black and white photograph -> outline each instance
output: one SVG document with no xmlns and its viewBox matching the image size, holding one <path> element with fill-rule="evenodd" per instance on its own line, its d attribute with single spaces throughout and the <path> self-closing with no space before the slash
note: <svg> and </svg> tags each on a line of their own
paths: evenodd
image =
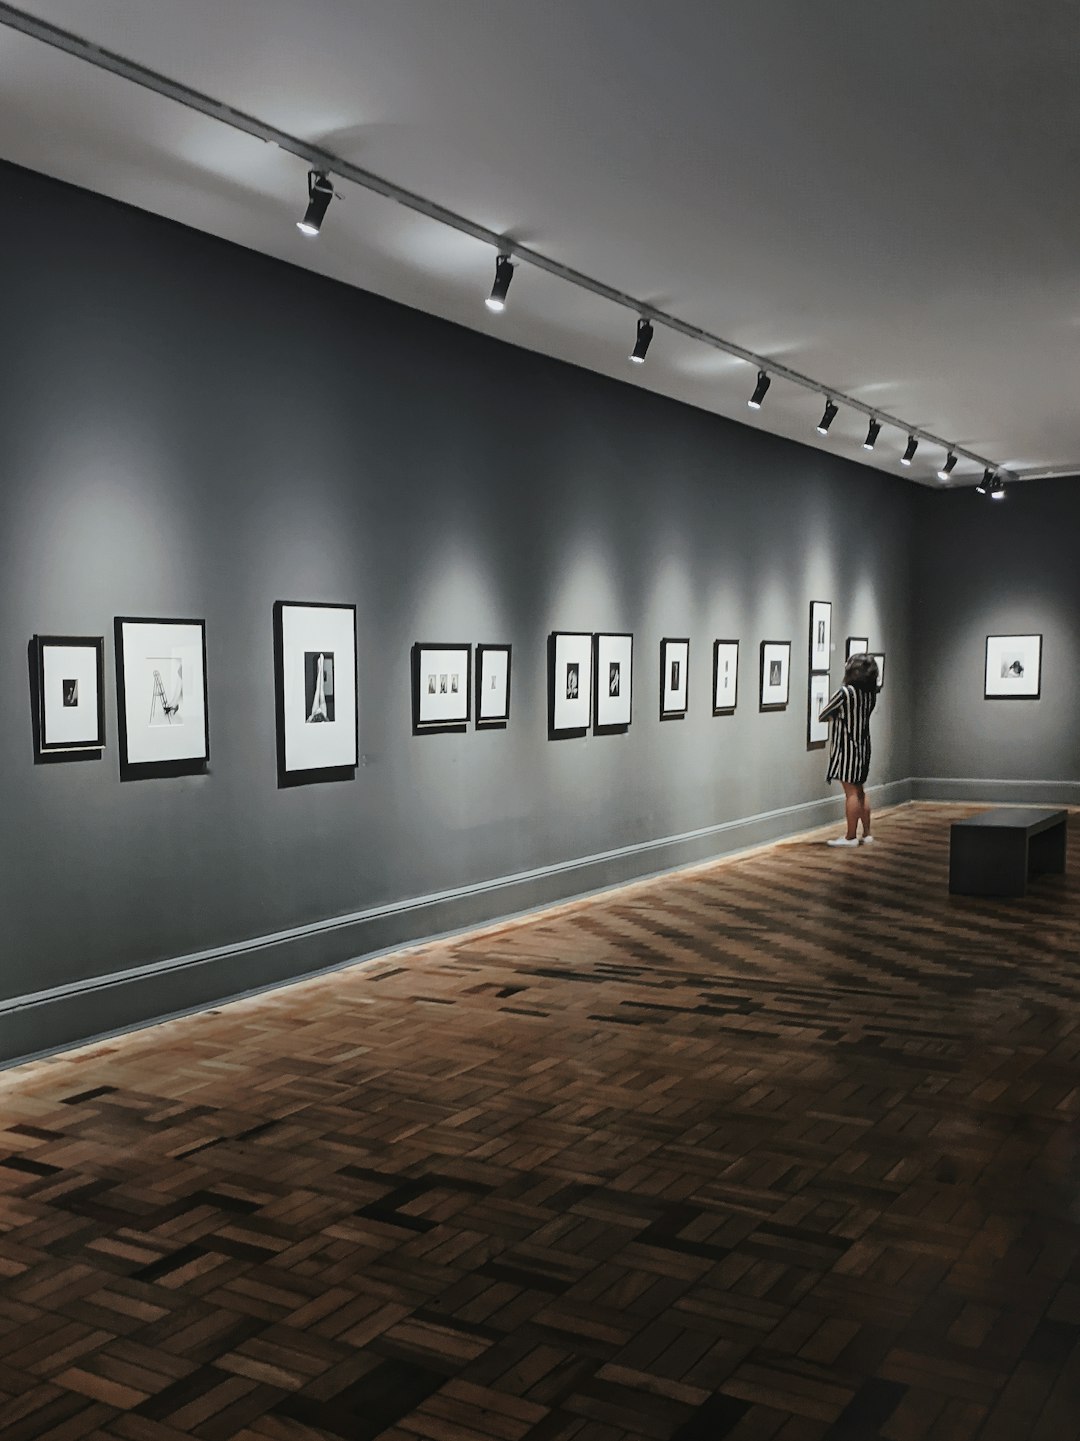
<svg viewBox="0 0 1080 1441">
<path fill-rule="evenodd" d="M 581 733 L 587 730 L 592 718 L 593 666 L 594 659 L 593 634 L 578 632 L 554 632 L 549 639 L 550 674 L 549 693 L 549 725 L 552 736 Z"/>
<path fill-rule="evenodd" d="M 65 753 L 100 752 L 105 746 L 104 685 L 104 637 L 37 635 L 33 641 L 34 695 L 36 718 L 36 749 L 39 754 L 60 757 Z"/>
<path fill-rule="evenodd" d="M 1041 668 L 1042 634 L 1022 635 L 988 635 L 986 641 L 984 699 L 1039 699 L 1041 695 Z"/>
<path fill-rule="evenodd" d="M 789 702 L 791 641 L 762 641 L 760 653 L 760 691 L 759 710 L 764 711 L 777 711 L 785 709 Z"/>
<path fill-rule="evenodd" d="M 734 714 L 737 703 L 739 640 L 719 640 L 714 640 L 713 651 L 713 716 Z"/>
<path fill-rule="evenodd" d="M 471 720 L 471 682 L 472 648 L 470 643 L 417 643 L 413 646 L 413 733 L 464 729 Z M 432 683 L 437 677 L 437 684 L 433 690 Z"/>
<path fill-rule="evenodd" d="M 595 699 L 594 723 L 598 732 L 611 732 L 625 730 L 632 722 L 633 635 L 628 633 L 599 633 L 594 637 L 595 675 L 594 689 Z"/>
<path fill-rule="evenodd" d="M 356 614 L 354 605 L 278 601 L 274 607 L 279 766 L 279 776 L 284 784 L 290 778 L 341 779 L 358 764 L 356 633 Z"/>
<path fill-rule="evenodd" d="M 122 769 L 187 763 L 202 764 L 209 760 L 208 703 L 205 663 L 205 623 L 201 620 L 167 620 L 120 617 L 116 619 L 117 683 Z"/>
<path fill-rule="evenodd" d="M 476 646 L 476 727 L 504 728 L 509 722 L 511 667 L 511 645 L 482 643 Z"/>
<path fill-rule="evenodd" d="M 661 681 L 660 718 L 664 720 L 684 718 L 688 709 L 688 676 L 689 638 L 664 638 L 661 642 Z"/>
<path fill-rule="evenodd" d="M 809 679 L 807 735 L 807 750 L 823 748 L 829 739 L 829 722 L 820 720 L 820 713 L 830 697 L 830 679 L 828 673 L 813 673 Z"/>
<path fill-rule="evenodd" d="M 831 638 L 832 608 L 831 601 L 812 601 L 810 605 L 810 622 L 809 669 L 811 673 L 829 672 L 831 668 Z"/>
<path fill-rule="evenodd" d="M 857 637 L 849 636 L 846 641 L 845 652 L 845 660 L 856 654 L 865 654 L 869 653 L 869 639 L 866 637 Z"/>
</svg>

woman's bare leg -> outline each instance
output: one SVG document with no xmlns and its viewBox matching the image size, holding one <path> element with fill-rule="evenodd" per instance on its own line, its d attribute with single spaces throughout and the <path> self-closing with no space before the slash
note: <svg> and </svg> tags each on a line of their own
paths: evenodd
<svg viewBox="0 0 1080 1441">
<path fill-rule="evenodd" d="M 860 785 L 857 789 L 860 803 L 860 817 L 862 824 L 862 832 L 864 837 L 871 835 L 871 809 L 869 801 L 866 796 L 864 787 Z"/>
<path fill-rule="evenodd" d="M 863 813 L 862 788 L 851 783 L 842 782 L 845 800 L 846 839 L 852 840 L 857 838 L 857 828 L 859 820 Z"/>
</svg>

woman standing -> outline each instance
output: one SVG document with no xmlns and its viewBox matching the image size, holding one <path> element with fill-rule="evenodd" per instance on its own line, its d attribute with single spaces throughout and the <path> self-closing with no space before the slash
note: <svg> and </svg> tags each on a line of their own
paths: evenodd
<svg viewBox="0 0 1080 1441">
<path fill-rule="evenodd" d="M 834 847 L 854 847 L 859 844 L 858 825 L 862 824 L 862 843 L 872 841 L 870 809 L 864 788 L 870 766 L 871 747 L 869 721 L 876 703 L 879 676 L 876 662 L 870 654 L 857 653 L 848 658 L 841 687 L 821 710 L 819 718 L 831 720 L 831 745 L 827 779 L 841 781 L 845 796 L 846 836 L 829 840 L 828 845 Z"/>
</svg>

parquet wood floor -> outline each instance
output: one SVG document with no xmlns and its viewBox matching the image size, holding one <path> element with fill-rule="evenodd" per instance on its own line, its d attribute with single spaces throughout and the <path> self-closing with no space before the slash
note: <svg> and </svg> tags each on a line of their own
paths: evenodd
<svg viewBox="0 0 1080 1441">
<path fill-rule="evenodd" d="M 1080 817 L 1073 817 L 1070 874 L 1035 881 L 1026 900 L 996 902 L 947 896 L 948 822 L 969 809 L 920 806 L 881 816 L 877 847 L 839 853 L 809 841 L 643 885 L 467 938 L 430 945 L 0 1076 L 0 1413 L 5 1441 L 638 1441 L 1071 1441 L 1080 1429 Z"/>
</svg>

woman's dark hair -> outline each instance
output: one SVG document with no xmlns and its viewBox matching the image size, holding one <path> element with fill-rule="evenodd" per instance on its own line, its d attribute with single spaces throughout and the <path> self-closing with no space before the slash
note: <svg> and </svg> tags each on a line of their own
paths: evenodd
<svg viewBox="0 0 1080 1441">
<path fill-rule="evenodd" d="M 872 655 L 865 653 L 856 653 L 849 657 L 845 667 L 844 683 L 865 691 L 876 692 L 879 680 L 878 666 Z"/>
</svg>

